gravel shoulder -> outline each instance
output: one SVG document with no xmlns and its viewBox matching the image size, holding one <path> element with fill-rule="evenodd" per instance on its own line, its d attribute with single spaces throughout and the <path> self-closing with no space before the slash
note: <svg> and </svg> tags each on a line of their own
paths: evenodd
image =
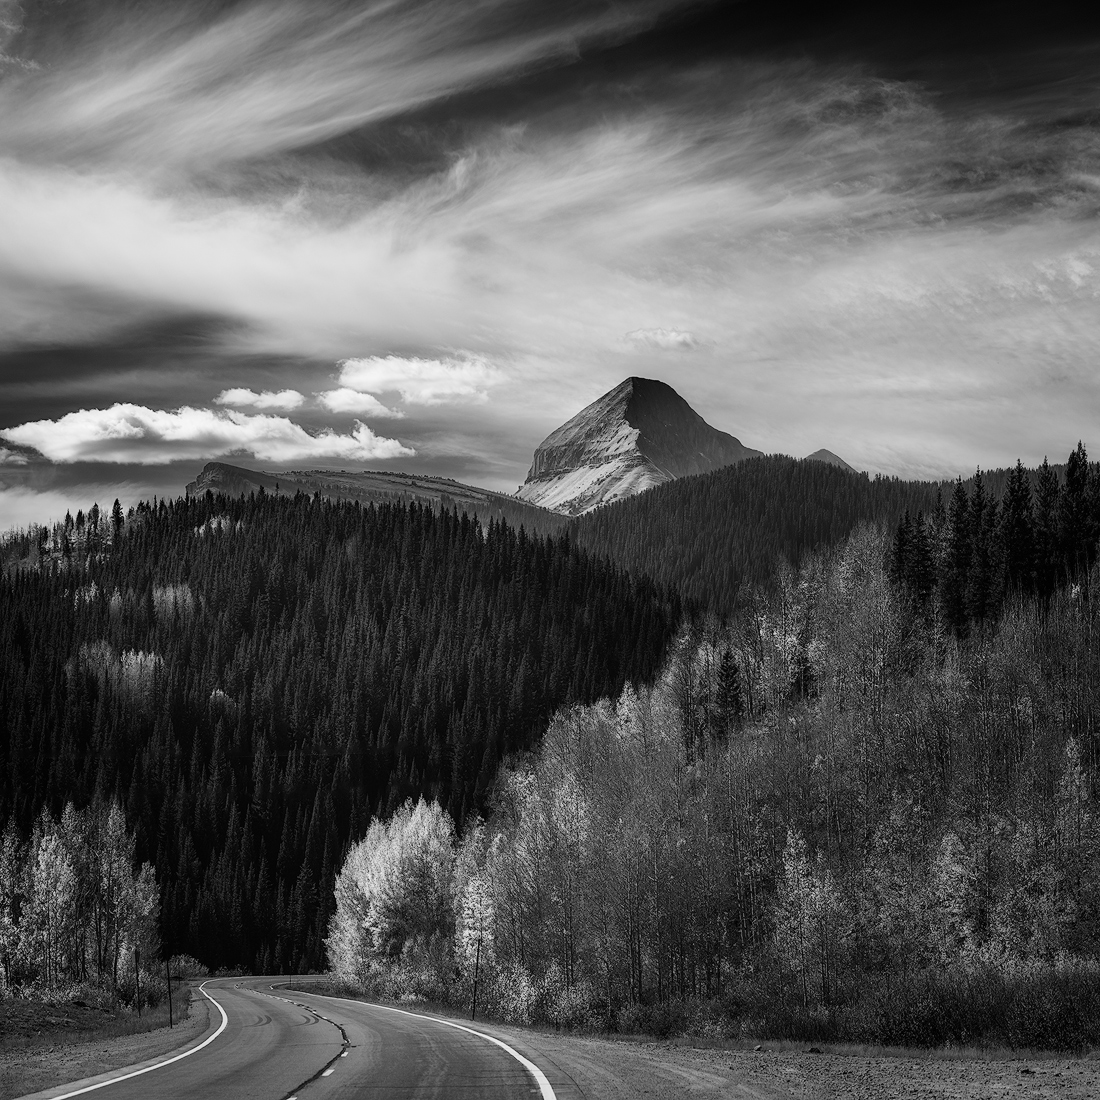
<svg viewBox="0 0 1100 1100">
<path fill-rule="evenodd" d="M 1084 1100 L 1100 1097 L 1100 1060 L 1070 1058 L 981 1058 L 919 1053 L 909 1056 L 826 1053 L 811 1054 L 804 1050 L 755 1050 L 694 1047 L 687 1043 L 572 1036 L 478 1023 L 471 1026 L 510 1042 L 545 1069 L 560 1100 L 628 1100 L 633 1097 L 673 1100 L 692 1095 L 769 1100 L 986 1100 L 993 1098 L 1057 1098 L 1061 1100 Z"/>
<path fill-rule="evenodd" d="M 208 1000 L 192 989 L 188 1015 L 173 1028 L 162 1027 L 149 1031 L 107 1038 L 84 1038 L 78 1029 L 68 1029 L 59 1023 L 50 1031 L 37 1036 L 33 1041 L 12 1046 L 0 1045 L 0 1100 L 11 1100 L 121 1068 L 134 1066 L 169 1054 L 199 1039 L 209 1027 Z M 56 1019 L 60 1020 L 72 1011 L 55 1010 Z"/>
</svg>

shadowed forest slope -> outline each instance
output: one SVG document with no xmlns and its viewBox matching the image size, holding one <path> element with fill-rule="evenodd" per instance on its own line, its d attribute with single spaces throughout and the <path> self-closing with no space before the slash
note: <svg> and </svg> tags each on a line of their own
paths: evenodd
<svg viewBox="0 0 1100 1100">
<path fill-rule="evenodd" d="M 784 559 L 794 566 L 813 548 L 840 543 L 859 523 L 876 522 L 892 527 L 904 513 L 931 512 L 939 500 L 939 484 L 868 476 L 816 461 L 768 456 L 746 460 L 710 473 L 670 482 L 576 519 L 571 529 L 577 544 L 595 554 L 606 555 L 627 568 L 676 587 L 694 603 L 726 615 L 734 609 L 744 585 L 773 584 L 779 560 Z"/>
<path fill-rule="evenodd" d="M 264 973 L 318 967 L 335 867 L 349 838 L 414 794 L 438 798 L 459 821 L 482 806 L 504 754 L 530 747 L 557 705 L 616 694 L 627 681 L 654 676 L 679 617 L 675 598 L 579 551 L 566 540 L 530 539 L 509 527 L 411 505 L 368 506 L 262 494 L 248 498 L 205 497 L 142 507 L 129 518 L 93 516 L 40 533 L 28 557 L 0 580 L 0 822 L 11 817 L 25 836 L 43 805 L 56 815 L 66 803 L 120 800 L 137 835 L 137 860 L 151 859 L 160 885 L 165 947 L 216 966 L 240 964 Z"/>
</svg>

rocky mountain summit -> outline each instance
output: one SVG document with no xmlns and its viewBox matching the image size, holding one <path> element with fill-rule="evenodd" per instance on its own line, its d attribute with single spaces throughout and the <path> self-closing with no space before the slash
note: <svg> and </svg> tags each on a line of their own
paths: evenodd
<svg viewBox="0 0 1100 1100">
<path fill-rule="evenodd" d="M 707 424 L 671 386 L 656 380 L 630 377 L 606 393 L 551 433 L 537 448 L 526 480 L 517 493 L 518 499 L 569 515 L 576 515 L 674 479 L 710 471 L 763 453 L 744 446 L 738 439 Z"/>
</svg>

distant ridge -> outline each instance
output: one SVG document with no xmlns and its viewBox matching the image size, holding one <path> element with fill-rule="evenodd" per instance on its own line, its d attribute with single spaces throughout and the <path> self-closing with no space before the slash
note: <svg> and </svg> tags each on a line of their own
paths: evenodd
<svg viewBox="0 0 1100 1100">
<path fill-rule="evenodd" d="M 460 483 L 449 478 L 384 471 L 289 470 L 260 472 L 221 462 L 209 462 L 194 480 L 186 485 L 186 496 L 200 496 L 208 490 L 231 496 L 246 496 L 261 489 L 269 493 L 319 493 L 324 498 L 378 503 L 414 501 L 437 510 L 457 509 L 485 521 L 504 518 L 515 528 L 523 526 L 532 533 L 547 533 L 561 529 L 564 519 L 532 502 L 521 502 L 506 494 Z"/>
<path fill-rule="evenodd" d="M 517 492 L 517 498 L 570 515 L 582 514 L 598 506 L 635 495 L 651 487 L 686 476 L 703 473 L 762 454 L 728 434 L 712 427 L 670 386 L 658 380 L 630 377 L 573 416 L 548 436 L 536 449 L 527 479 Z"/>
</svg>

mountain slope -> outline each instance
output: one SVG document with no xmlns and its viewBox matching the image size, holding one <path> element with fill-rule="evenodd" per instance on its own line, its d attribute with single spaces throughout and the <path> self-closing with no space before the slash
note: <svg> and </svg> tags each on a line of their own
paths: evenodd
<svg viewBox="0 0 1100 1100">
<path fill-rule="evenodd" d="M 208 462 L 195 480 L 186 485 L 186 496 L 197 497 L 209 491 L 235 497 L 257 492 L 262 487 L 266 493 L 318 493 L 325 499 L 381 503 L 419 503 L 437 510 L 453 510 L 475 516 L 486 525 L 491 519 L 503 519 L 518 529 L 521 525 L 530 533 L 549 534 L 561 529 L 564 522 L 560 516 L 533 503 L 520 502 L 510 496 L 436 476 L 372 470 L 363 471 L 327 470 L 260 472 L 221 462 Z"/>
<path fill-rule="evenodd" d="M 638 575 L 646 575 L 675 587 L 694 603 L 726 615 L 736 607 L 744 585 L 774 584 L 777 563 L 781 558 L 796 566 L 804 555 L 817 548 L 838 543 L 862 522 L 877 522 L 891 531 L 905 511 L 930 513 L 939 502 L 941 483 L 902 481 L 857 473 L 816 460 L 796 460 L 781 455 L 755 458 L 705 474 L 663 484 L 646 493 L 573 519 L 569 531 L 576 544 L 599 556 L 605 555 Z"/>
<path fill-rule="evenodd" d="M 671 480 L 716 469 L 762 453 L 743 446 L 738 439 L 707 424 L 674 389 L 661 381 L 631 377 L 605 394 L 551 433 L 536 449 L 528 477 L 517 493 L 517 498 L 573 516 Z"/>
</svg>

